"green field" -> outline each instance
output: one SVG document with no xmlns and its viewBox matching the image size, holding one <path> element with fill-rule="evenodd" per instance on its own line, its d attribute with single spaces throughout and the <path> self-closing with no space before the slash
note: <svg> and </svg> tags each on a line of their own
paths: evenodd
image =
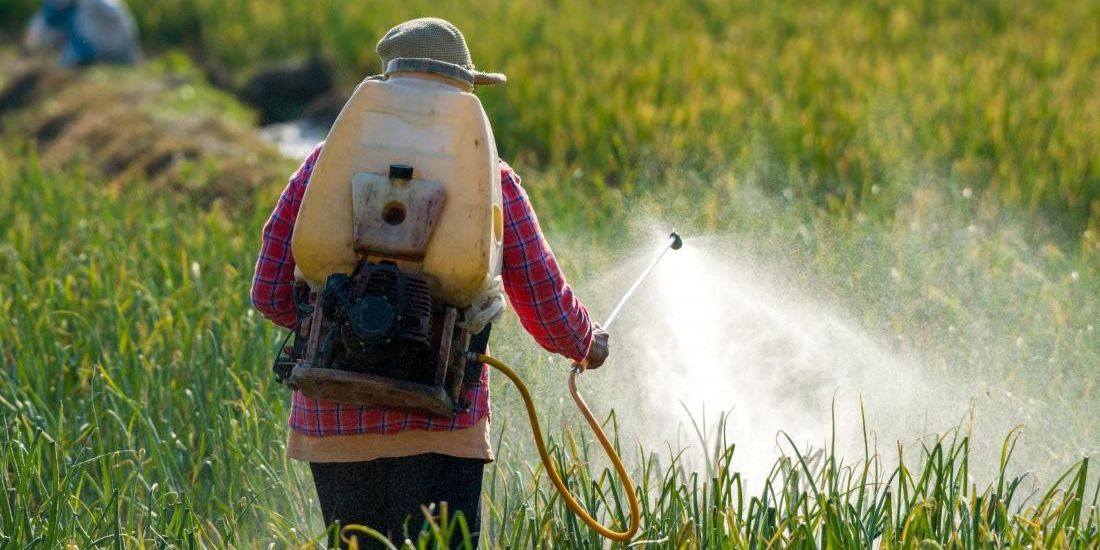
<svg viewBox="0 0 1100 550">
<path fill-rule="evenodd" d="M 582 390 L 610 424 L 644 497 L 641 545 L 648 548 L 849 547 L 1100 547 L 1100 487 L 1093 458 L 1100 448 L 1100 141 L 1100 4 L 1093 2 L 818 3 L 669 2 L 628 10 L 613 2 L 482 2 L 475 7 L 292 2 L 132 0 L 152 64 L 140 69 L 96 69 L 65 85 L 71 90 L 103 89 L 105 110 L 113 92 L 155 88 L 137 110 L 170 126 L 200 116 L 227 121 L 226 139 L 248 123 L 239 106 L 203 85 L 179 51 L 195 52 L 244 76 L 264 62 L 318 50 L 336 62 L 344 87 L 378 70 L 372 45 L 395 22 L 430 13 L 451 19 L 465 32 L 479 67 L 509 74 L 505 87 L 479 90 L 504 156 L 520 170 L 546 232 L 580 295 L 601 318 L 673 224 L 689 245 L 623 315 L 608 367 L 585 377 Z M 273 382 L 268 366 L 282 334 L 249 308 L 248 287 L 262 224 L 283 181 L 244 185 L 240 170 L 287 172 L 278 160 L 234 166 L 200 150 L 164 181 L 102 172 L 94 143 L 61 146 L 41 141 L 40 125 L 78 100 L 60 90 L 23 113 L 0 112 L 0 409 L 0 547 L 285 547 L 324 537 L 308 470 L 284 458 L 288 395 Z M 494 378 L 494 439 L 503 458 L 486 471 L 485 540 L 495 547 L 600 547 L 600 541 L 567 512 L 540 471 L 515 391 Z M 620 492 L 564 396 L 565 364 L 540 352 L 510 316 L 493 338 L 493 351 L 528 377 L 570 483 L 607 524 L 625 521 Z M 642 348 L 653 340 L 710 365 L 693 384 L 737 389 L 732 367 L 757 375 L 774 360 L 789 376 L 723 414 L 699 435 L 674 398 L 647 392 L 661 369 L 686 369 L 685 358 L 647 355 Z M 858 344 L 812 337 L 812 326 L 745 324 L 773 338 L 742 354 L 691 339 L 700 332 L 714 341 L 759 338 L 675 293 L 687 286 L 715 288 L 714 300 L 729 311 L 748 306 L 786 320 L 804 307 Z M 801 437 L 798 424 L 767 433 L 784 455 L 770 459 L 742 429 L 754 410 L 815 416 L 826 438 Z M 15 34 L 35 2 L 12 0 L 0 5 L 0 29 Z M 689 437 L 674 442 L 657 420 L 680 424 Z M 152 129 L 127 142 L 159 147 Z"/>
</svg>

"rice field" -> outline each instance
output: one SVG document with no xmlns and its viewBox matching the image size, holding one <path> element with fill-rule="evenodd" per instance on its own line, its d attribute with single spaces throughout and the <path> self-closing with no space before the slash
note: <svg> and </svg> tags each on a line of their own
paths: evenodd
<svg viewBox="0 0 1100 550">
<path fill-rule="evenodd" d="M 682 420 L 688 442 L 655 440 L 644 411 L 621 399 L 641 370 L 659 369 L 625 349 L 582 387 L 613 435 L 642 495 L 643 530 L 630 545 L 605 543 L 568 513 L 537 462 L 515 390 L 494 378 L 494 439 L 500 459 L 486 470 L 482 541 L 492 548 L 1100 548 L 1100 488 L 1094 459 L 1100 451 L 1100 171 L 1100 42 L 1100 5 L 1094 2 L 817 3 L 668 2 L 627 10 L 612 2 L 485 2 L 465 7 L 413 1 L 396 5 L 190 0 L 130 1 L 155 64 L 142 70 L 96 69 L 87 75 L 104 90 L 195 71 L 176 52 L 195 49 L 243 76 L 265 60 L 319 50 L 337 62 L 345 86 L 379 70 L 372 45 L 392 23 L 432 12 L 463 28 L 479 67 L 509 74 L 506 87 L 480 90 L 504 156 L 517 166 L 566 271 L 593 311 L 608 311 L 656 227 L 672 225 L 736 265 L 752 265 L 779 288 L 844 312 L 862 332 L 922 365 L 914 375 L 977 394 L 978 428 L 933 414 L 900 439 L 879 438 L 880 406 L 834 402 L 833 426 L 829 439 L 807 443 L 790 426 L 775 435 L 775 465 L 760 472 L 746 467 L 753 450 L 735 424 L 739 409 Z M 20 548 L 282 548 L 325 540 L 308 468 L 284 458 L 288 394 L 271 378 L 270 361 L 282 334 L 250 309 L 247 290 L 262 224 L 282 182 L 214 202 L 220 167 L 178 173 L 179 185 L 151 185 L 139 175 L 110 178 L 88 171 L 96 160 L 45 149 L 18 131 L 26 121 L 0 113 L 0 330 L 0 546 Z M 510 317 L 494 335 L 493 348 L 530 380 L 561 473 L 602 522 L 622 528 L 628 518 L 621 488 L 563 395 L 564 365 L 537 348 Z M 196 83 L 204 112 L 241 123 L 240 108 Z M 0 28 L 14 33 L 35 2 L 12 0 L 0 5 Z M 641 298 L 619 341 L 646 339 L 647 299 Z M 411 536 L 412 547 L 432 548 L 459 519 Z M 921 409 L 915 388 L 883 388 L 904 412 Z M 154 117 L 187 119 L 191 108 L 174 102 Z M 49 96 L 37 117 L 65 108 L 65 97 Z M 791 381 L 794 396 L 819 381 Z M 945 393 L 922 406 L 949 409 Z"/>
</svg>

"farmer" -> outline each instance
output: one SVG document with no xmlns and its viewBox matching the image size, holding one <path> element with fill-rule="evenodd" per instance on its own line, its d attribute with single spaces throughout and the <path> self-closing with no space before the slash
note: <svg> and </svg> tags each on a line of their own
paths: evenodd
<svg viewBox="0 0 1100 550">
<path fill-rule="evenodd" d="M 132 16 L 121 0 L 46 0 L 28 24 L 24 40 L 24 47 L 30 53 L 37 53 L 60 50 L 59 64 L 65 67 L 80 66 L 99 62 L 129 64 L 139 62 L 142 56 L 137 40 L 137 28 Z"/>
<path fill-rule="evenodd" d="M 358 407 L 310 398 L 294 392 L 287 455 L 310 464 L 325 524 L 360 524 L 374 528 L 396 542 L 404 539 L 406 521 L 413 537 L 424 520 L 421 506 L 446 502 L 451 513 L 462 511 L 476 542 L 480 523 L 479 507 L 484 465 L 494 459 L 489 440 L 489 393 L 487 368 L 482 364 L 479 379 L 466 393 L 469 409 L 450 419 L 386 409 Z M 608 355 L 608 334 L 590 319 L 587 310 L 567 283 L 541 230 L 518 175 L 504 161 L 499 161 L 504 215 L 502 278 L 504 288 L 521 323 L 542 347 L 578 362 L 587 358 L 589 367 L 599 367 Z M 293 175 L 263 229 L 262 244 L 252 285 L 252 303 L 263 315 L 282 327 L 294 327 L 297 317 L 292 294 L 296 268 L 289 244 L 303 195 L 324 144 L 319 144 Z M 476 72 L 462 34 L 453 25 L 439 18 L 410 20 L 391 29 L 376 46 L 384 67 L 397 58 L 431 59 L 462 68 L 479 85 L 503 84 L 505 75 Z M 463 80 L 444 78 L 449 85 L 470 93 L 474 87 Z"/>
</svg>

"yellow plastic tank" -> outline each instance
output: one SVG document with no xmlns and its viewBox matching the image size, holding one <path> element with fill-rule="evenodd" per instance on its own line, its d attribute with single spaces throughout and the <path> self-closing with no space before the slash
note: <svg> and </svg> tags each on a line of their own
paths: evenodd
<svg viewBox="0 0 1100 550">
<path fill-rule="evenodd" d="M 427 275 L 434 298 L 459 309 L 470 304 L 489 279 L 500 274 L 503 217 L 498 156 L 491 128 L 478 98 L 428 74 L 404 73 L 383 80 L 365 80 L 347 102 L 329 133 L 304 196 L 292 236 L 292 248 L 299 276 L 317 288 L 334 272 L 351 273 L 359 259 L 395 261 L 402 271 Z"/>
</svg>

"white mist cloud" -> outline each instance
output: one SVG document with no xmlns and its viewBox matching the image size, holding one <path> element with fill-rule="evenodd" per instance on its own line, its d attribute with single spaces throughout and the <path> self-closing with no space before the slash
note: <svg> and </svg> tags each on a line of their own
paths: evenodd
<svg viewBox="0 0 1100 550">
<path fill-rule="evenodd" d="M 703 466 L 702 450 L 691 428 L 692 419 L 714 427 L 719 414 L 725 410 L 727 442 L 737 444 L 733 465 L 751 478 L 762 479 L 776 462 L 780 432 L 788 433 L 801 450 L 826 446 L 832 437 L 835 399 L 837 451 L 854 459 L 863 457 L 859 407 L 862 398 L 870 425 L 889 450 L 895 439 L 913 440 L 929 429 L 943 429 L 956 425 L 968 410 L 966 401 L 948 401 L 941 386 L 924 379 L 918 364 L 889 350 L 875 338 L 822 305 L 766 279 L 764 272 L 737 264 L 724 250 L 729 244 L 716 239 L 687 239 L 683 249 L 667 256 L 628 305 L 612 330 L 616 395 L 639 395 L 637 399 L 614 402 L 627 429 L 648 448 L 694 446 L 684 457 L 695 467 Z M 651 258 L 641 257 L 608 277 L 615 284 L 626 285 Z M 925 419 L 932 414 L 938 419 L 931 427 Z"/>
</svg>

